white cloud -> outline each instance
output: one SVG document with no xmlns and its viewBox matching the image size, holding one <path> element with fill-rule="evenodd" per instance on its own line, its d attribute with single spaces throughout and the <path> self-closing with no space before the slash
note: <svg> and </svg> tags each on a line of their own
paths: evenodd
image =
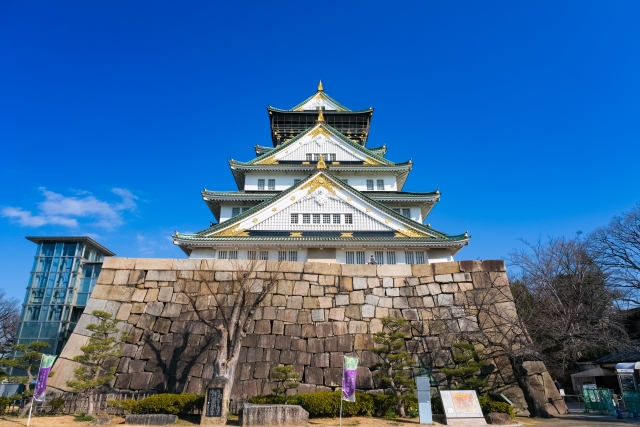
<svg viewBox="0 0 640 427">
<path fill-rule="evenodd" d="M 77 228 L 81 221 L 86 225 L 92 225 L 107 229 L 113 229 L 123 223 L 123 213 L 127 211 L 133 211 L 137 208 L 136 201 L 137 197 L 127 189 L 113 188 L 112 192 L 121 198 L 121 201 L 111 202 L 100 200 L 88 192 L 77 192 L 75 196 L 66 196 L 40 187 L 40 189 L 45 199 L 38 204 L 38 212 L 34 213 L 18 207 L 5 207 L 0 212 L 3 217 L 13 220 L 22 226 L 29 227 L 38 227 L 46 225 L 59 225 L 71 228 Z"/>
</svg>

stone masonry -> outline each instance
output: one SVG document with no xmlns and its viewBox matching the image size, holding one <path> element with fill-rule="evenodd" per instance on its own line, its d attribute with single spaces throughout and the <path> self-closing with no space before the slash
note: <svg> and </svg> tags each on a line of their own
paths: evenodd
<svg viewBox="0 0 640 427">
<path fill-rule="evenodd" d="M 237 399 L 271 393 L 270 371 L 277 364 L 293 365 L 302 376 L 299 393 L 336 389 L 341 383 L 343 354 L 358 354 L 361 362 L 357 375 L 357 388 L 372 391 L 378 387 L 369 368 L 377 362 L 377 356 L 370 351 L 375 333 L 382 330 L 381 317 L 404 317 L 413 325 L 405 344 L 421 366 L 434 369 L 453 364 L 451 346 L 460 332 L 475 331 L 478 327 L 476 308 L 468 303 L 470 295 L 485 286 L 488 274 L 498 286 L 508 286 L 504 263 L 500 261 L 462 261 L 419 265 L 357 265 L 287 262 L 282 279 L 254 313 L 241 354 L 233 394 Z M 212 377 L 212 364 L 216 354 L 185 293 L 200 293 L 196 306 L 216 317 L 215 301 L 204 282 L 209 283 L 223 305 L 232 306 L 234 299 L 234 284 L 231 280 L 233 266 L 230 261 L 207 259 L 143 259 L 107 258 L 83 315 L 53 368 L 56 373 L 50 380 L 50 387 L 67 391 L 66 381 L 73 378 L 74 360 L 91 333 L 85 327 L 96 320 L 89 313 L 97 309 L 109 312 L 119 320 L 121 329 L 130 333 L 121 358 L 110 362 L 117 367 L 117 377 L 112 387 L 121 391 L 159 391 L 203 393 L 207 383 Z M 526 413 L 526 404 L 507 361 L 493 360 L 493 368 L 486 375 L 494 390 L 503 393 L 517 404 L 519 413 Z M 258 278 L 278 263 L 267 261 L 256 274 Z M 512 299 L 498 302 L 501 310 L 515 310 Z"/>
</svg>

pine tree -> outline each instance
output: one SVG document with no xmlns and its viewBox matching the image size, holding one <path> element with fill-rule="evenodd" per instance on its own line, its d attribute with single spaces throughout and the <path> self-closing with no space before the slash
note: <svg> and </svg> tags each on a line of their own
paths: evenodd
<svg viewBox="0 0 640 427">
<path fill-rule="evenodd" d="M 386 386 L 387 384 L 396 397 L 399 415 L 405 418 L 405 413 L 404 402 L 402 398 L 403 395 L 415 389 L 415 382 L 411 377 L 409 368 L 415 365 L 410 353 L 406 351 L 405 341 L 406 335 L 402 330 L 408 327 L 409 323 L 406 319 L 385 317 L 381 319 L 383 326 L 383 331 L 375 334 L 373 338 L 375 345 L 371 350 L 380 357 L 381 362 L 373 367 L 374 373 Z"/>
<path fill-rule="evenodd" d="M 68 381 L 67 384 L 74 392 L 86 394 L 89 402 L 88 409 L 88 414 L 93 414 L 94 398 L 97 389 L 115 379 L 116 367 L 105 368 L 104 363 L 111 358 L 119 358 L 122 354 L 122 341 L 127 339 L 126 333 L 122 333 L 117 327 L 118 320 L 112 320 L 112 314 L 103 311 L 95 310 L 91 314 L 99 320 L 99 324 L 88 324 L 87 329 L 92 332 L 87 345 L 81 347 L 82 355 L 75 356 L 74 360 L 82 364 L 82 366 L 74 370 L 75 380 Z"/>
<path fill-rule="evenodd" d="M 452 389 L 463 390 L 474 390 L 480 394 L 480 389 L 488 386 L 488 382 L 474 376 L 477 373 L 488 363 L 481 360 L 475 348 L 471 343 L 463 342 L 457 342 L 452 344 L 453 352 L 453 357 L 457 367 L 453 368 L 442 368 L 440 371 L 449 377 L 450 383 L 455 382 L 456 386 Z"/>
<path fill-rule="evenodd" d="M 11 350 L 18 354 L 12 359 L 0 359 L 0 366 L 17 369 L 25 372 L 27 377 L 13 377 L 12 381 L 20 382 L 26 385 L 26 390 L 22 394 L 22 398 L 30 398 L 33 392 L 29 389 L 29 385 L 37 378 L 38 370 L 40 366 L 43 354 L 41 351 L 51 346 L 45 342 L 38 341 L 27 344 L 12 345 Z M 33 403 L 30 401 L 20 410 L 20 415 L 24 417 Z"/>
<path fill-rule="evenodd" d="M 294 370 L 293 366 L 289 365 L 284 366 L 280 365 L 273 369 L 271 375 L 271 379 L 280 383 L 280 385 L 271 389 L 275 395 L 283 394 L 285 404 L 288 403 L 288 397 L 285 392 L 290 389 L 297 389 L 301 383 L 297 382 L 300 378 L 300 374 Z"/>
</svg>

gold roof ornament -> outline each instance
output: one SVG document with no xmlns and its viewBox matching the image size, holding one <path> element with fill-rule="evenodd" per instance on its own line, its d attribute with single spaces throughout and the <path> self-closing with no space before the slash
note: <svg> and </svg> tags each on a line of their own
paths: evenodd
<svg viewBox="0 0 640 427">
<path fill-rule="evenodd" d="M 323 111 L 322 109 L 318 109 L 319 113 L 317 121 L 320 122 L 324 122 L 325 120 L 324 121 Z"/>
<path fill-rule="evenodd" d="M 318 169 L 326 169 L 326 163 L 325 163 L 322 155 L 320 155 L 320 157 L 316 167 Z"/>
<path fill-rule="evenodd" d="M 323 87 L 322 82 L 320 79 L 318 86 L 318 91 L 323 91 Z"/>
</svg>

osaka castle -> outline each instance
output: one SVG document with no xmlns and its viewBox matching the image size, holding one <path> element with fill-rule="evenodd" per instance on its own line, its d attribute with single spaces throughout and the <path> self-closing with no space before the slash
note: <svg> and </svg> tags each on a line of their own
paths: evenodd
<svg viewBox="0 0 640 427">
<path fill-rule="evenodd" d="M 469 242 L 468 233 L 449 235 L 431 228 L 427 221 L 430 211 L 440 199 L 440 192 L 408 192 L 402 191 L 413 165 L 411 160 L 399 163 L 387 159 L 387 146 L 367 147 L 373 108 L 352 111 L 328 95 L 320 82 L 315 94 L 289 110 L 267 107 L 270 122 L 271 144 L 254 146 L 256 157 L 246 162 L 230 159 L 229 165 L 237 186 L 237 191 L 202 191 L 202 197 L 218 222 L 197 233 L 175 233 L 173 242 L 192 258 L 281 260 L 355 264 L 415 264 L 451 261 L 458 251 Z"/>
</svg>

